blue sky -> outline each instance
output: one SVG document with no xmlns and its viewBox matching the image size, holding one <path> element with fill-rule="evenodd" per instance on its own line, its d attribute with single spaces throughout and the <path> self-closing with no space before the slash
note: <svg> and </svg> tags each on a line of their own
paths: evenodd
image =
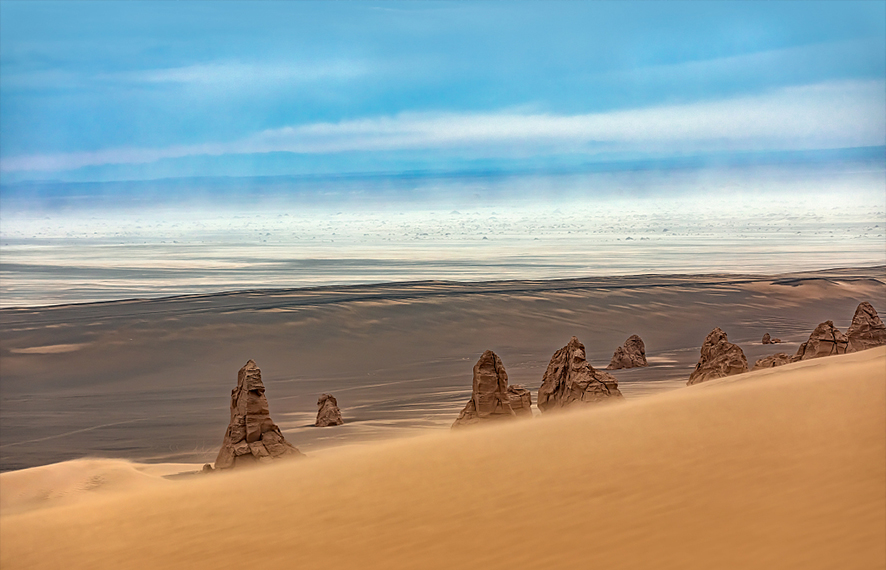
<svg viewBox="0 0 886 570">
<path fill-rule="evenodd" d="M 675 157 L 708 153 L 759 153 L 886 146 L 886 2 L 553 2 L 535 3 L 477 2 L 335 3 L 285 2 L 24 2 L 0 1 L 0 183 L 28 180 L 123 180 L 183 176 L 309 174 L 530 165 L 541 168 L 636 157 Z"/>
</svg>

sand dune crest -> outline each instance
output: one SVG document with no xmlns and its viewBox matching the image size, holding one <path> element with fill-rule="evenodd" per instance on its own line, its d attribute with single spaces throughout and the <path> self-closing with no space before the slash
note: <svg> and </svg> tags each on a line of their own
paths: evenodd
<svg viewBox="0 0 886 570">
<path fill-rule="evenodd" d="M 313 460 L 269 466 L 260 470 L 200 477 L 105 500 L 0 517 L 3 568 L 223 568 L 255 563 L 264 568 L 705 568 L 878 568 L 886 561 L 886 347 L 715 380 L 659 396 L 485 428 L 356 447 Z M 270 533 L 276 538 L 256 551 L 251 544 Z M 502 546 L 503 538 L 523 544 L 521 548 Z M 256 526 L 244 525 L 244 508 Z"/>
</svg>

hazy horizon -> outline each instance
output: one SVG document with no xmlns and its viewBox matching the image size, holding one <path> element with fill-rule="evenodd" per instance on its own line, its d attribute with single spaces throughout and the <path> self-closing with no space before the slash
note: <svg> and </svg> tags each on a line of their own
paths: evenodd
<svg viewBox="0 0 886 570">
<path fill-rule="evenodd" d="M 533 279 L 649 273 L 747 272 L 768 273 L 886 263 L 886 4 L 869 2 L 669 3 L 481 2 L 229 2 L 219 6 L 200 2 L 0 2 L 0 307 L 240 290 L 392 281 Z"/>
</svg>

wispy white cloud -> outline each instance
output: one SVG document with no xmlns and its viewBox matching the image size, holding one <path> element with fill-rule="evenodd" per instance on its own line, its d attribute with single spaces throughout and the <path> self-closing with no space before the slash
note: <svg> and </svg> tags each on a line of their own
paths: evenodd
<svg viewBox="0 0 886 570">
<path fill-rule="evenodd" d="M 2 157 L 0 164 L 1 171 L 57 171 L 97 165 L 150 163 L 158 160 L 203 155 L 247 154 L 275 152 L 322 153 L 415 149 L 438 150 L 461 148 L 473 152 L 479 157 L 506 156 L 514 152 L 593 152 L 604 150 L 667 151 L 719 150 L 779 150 L 886 145 L 886 81 L 854 81 L 785 88 L 766 94 L 711 101 L 580 115 L 524 114 L 511 112 L 472 114 L 440 113 L 412 113 L 330 123 L 316 123 L 263 131 L 235 141 L 159 148 L 118 148 L 87 152 Z"/>
<path fill-rule="evenodd" d="M 248 63 L 237 61 L 224 61 L 178 67 L 145 70 L 106 75 L 101 77 L 141 83 L 214 84 L 252 85 L 256 83 L 305 82 L 329 79 L 350 79 L 366 75 L 371 72 L 371 67 L 364 62 L 349 60 L 334 60 L 330 61 L 291 63 Z"/>
<path fill-rule="evenodd" d="M 118 85 L 133 86 L 162 85 L 203 88 L 213 86 L 241 91 L 277 85 L 293 85 L 317 82 L 355 79 L 373 74 L 378 70 L 367 61 L 340 59 L 336 60 L 295 61 L 253 63 L 240 61 L 219 61 L 183 66 L 126 71 L 84 74 L 60 69 L 20 72 L 6 72 L 2 77 L 3 88 L 22 89 L 73 88 L 93 88 L 97 85 Z"/>
</svg>

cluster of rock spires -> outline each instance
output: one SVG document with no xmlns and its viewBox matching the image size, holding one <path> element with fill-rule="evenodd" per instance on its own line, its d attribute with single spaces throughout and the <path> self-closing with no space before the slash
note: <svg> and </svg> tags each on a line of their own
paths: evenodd
<svg viewBox="0 0 886 570">
<path fill-rule="evenodd" d="M 859 351 L 886 344 L 886 328 L 871 304 L 863 301 L 856 309 L 851 325 L 845 335 L 830 320 L 819 324 L 811 334 L 806 342 L 802 343 L 794 355 L 779 353 L 759 359 L 755 362 L 753 369 L 770 368 L 804 360 Z M 708 335 L 702 347 L 700 359 L 687 384 L 691 385 L 708 380 L 741 373 L 748 371 L 747 361 L 740 347 L 727 341 L 726 334 L 718 328 Z M 772 339 L 767 332 L 763 338 L 763 344 L 781 343 L 781 339 Z"/>
<path fill-rule="evenodd" d="M 231 398 L 230 422 L 225 434 L 222 445 L 215 462 L 215 469 L 227 469 L 255 463 L 267 463 L 277 459 L 304 456 L 299 450 L 286 441 L 277 425 L 271 420 L 264 386 L 261 377 L 261 371 L 253 360 L 249 360 L 239 371 L 237 387 L 232 391 Z M 335 398 L 328 394 L 323 394 L 318 401 L 318 413 L 315 425 L 319 427 L 342 425 L 343 420 Z M 205 464 L 203 472 L 213 471 L 212 466 Z"/>
<path fill-rule="evenodd" d="M 238 383 L 231 396 L 231 419 L 215 463 L 215 469 L 225 469 L 303 455 L 285 439 L 277 425 L 271 420 L 260 369 L 250 359 L 238 374 Z M 568 344 L 554 353 L 543 376 L 537 403 L 540 411 L 547 412 L 575 405 L 615 401 L 622 398 L 616 378 L 602 370 L 594 369 L 586 359 L 585 346 L 574 335 Z M 518 385 L 509 386 L 507 373 L 500 358 L 488 349 L 481 356 L 473 368 L 472 396 L 451 427 L 462 427 L 495 420 L 532 417 L 532 398 L 530 390 Z M 779 353 L 757 360 L 753 369 L 768 368 L 808 359 L 864 350 L 886 344 L 886 327 L 871 304 L 863 301 L 856 309 L 852 322 L 845 336 L 829 321 L 819 324 L 793 356 Z M 698 362 L 687 383 L 691 385 L 748 371 L 747 359 L 739 346 L 729 342 L 725 332 L 716 327 L 705 339 Z M 647 366 L 644 342 L 636 335 L 632 335 L 615 352 L 607 370 Z M 316 427 L 343 425 L 343 420 L 335 398 L 327 393 L 319 397 Z M 766 333 L 762 340 L 763 345 L 782 342 Z M 206 464 L 203 471 L 212 471 L 212 467 Z"/>
<path fill-rule="evenodd" d="M 773 367 L 794 362 L 827 356 L 861 351 L 886 344 L 886 327 L 871 304 L 867 302 L 863 302 L 858 305 L 849 328 L 845 334 L 835 327 L 833 321 L 829 320 L 819 324 L 810 335 L 807 341 L 801 344 L 796 353 L 792 356 L 782 353 L 773 355 L 757 360 L 753 369 Z"/>
<path fill-rule="evenodd" d="M 757 360 L 754 365 L 754 370 L 774 367 L 803 360 L 863 350 L 886 344 L 886 328 L 871 303 L 863 302 L 858 305 L 851 324 L 846 334 L 841 333 L 830 320 L 819 324 L 810 335 L 808 340 L 800 345 L 796 354 L 777 353 Z M 726 334 L 717 327 L 706 338 L 701 350 L 701 356 L 687 383 L 691 385 L 708 380 L 741 373 L 748 371 L 747 361 L 740 347 L 727 341 Z M 767 333 L 763 335 L 762 344 L 774 344 L 783 342 Z"/>
<path fill-rule="evenodd" d="M 585 358 L 585 347 L 576 337 L 572 337 L 569 343 L 554 354 L 543 377 L 538 393 L 538 407 L 543 412 L 565 407 L 575 404 L 594 403 L 622 397 L 617 385 L 617 380 L 606 372 L 595 370 Z M 532 416 L 530 391 L 521 386 L 509 386 L 507 374 L 501 360 L 494 352 L 488 350 L 483 353 L 473 369 L 473 385 L 471 398 L 453 424 L 453 428 L 469 426 L 490 421 Z"/>
</svg>

